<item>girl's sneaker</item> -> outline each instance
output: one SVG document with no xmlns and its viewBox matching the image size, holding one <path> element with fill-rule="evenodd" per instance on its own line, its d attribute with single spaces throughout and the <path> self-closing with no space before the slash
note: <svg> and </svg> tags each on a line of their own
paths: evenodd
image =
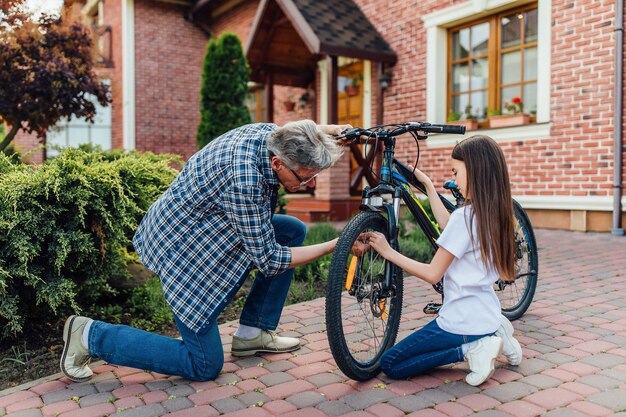
<svg viewBox="0 0 626 417">
<path fill-rule="evenodd" d="M 488 379 L 493 373 L 495 369 L 495 361 L 502 350 L 503 342 L 501 338 L 496 336 L 487 336 L 478 340 L 477 344 L 466 353 L 465 357 L 468 361 L 470 372 L 466 377 L 466 381 L 469 385 L 478 386 Z"/>
<path fill-rule="evenodd" d="M 522 360 L 522 349 L 518 341 L 514 338 L 513 334 L 514 330 L 512 325 L 508 319 L 505 316 L 501 315 L 501 325 L 495 333 L 495 335 L 503 339 L 503 353 L 510 365 L 518 366 Z"/>
</svg>

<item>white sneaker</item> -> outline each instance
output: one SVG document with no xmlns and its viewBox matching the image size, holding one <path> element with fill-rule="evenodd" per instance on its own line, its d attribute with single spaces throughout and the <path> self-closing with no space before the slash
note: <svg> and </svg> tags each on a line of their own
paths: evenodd
<svg viewBox="0 0 626 417">
<path fill-rule="evenodd" d="M 518 366 L 522 360 L 522 349 L 520 343 L 513 337 L 514 328 L 508 319 L 502 315 L 501 318 L 501 325 L 495 333 L 495 335 L 503 339 L 503 353 L 510 365 Z"/>
<path fill-rule="evenodd" d="M 92 370 L 88 366 L 90 359 L 89 351 L 82 345 L 81 338 L 84 329 L 90 318 L 72 315 L 66 320 L 63 333 L 64 347 L 60 362 L 60 367 L 63 373 L 70 379 L 75 382 L 84 382 L 90 380 L 93 374 Z"/>
<path fill-rule="evenodd" d="M 480 385 L 492 375 L 495 369 L 495 360 L 502 350 L 503 342 L 501 338 L 496 336 L 488 336 L 479 339 L 477 345 L 468 351 L 465 356 L 468 362 L 470 371 L 465 380 L 469 385 L 476 386 Z"/>
<path fill-rule="evenodd" d="M 284 337 L 278 336 L 274 331 L 262 330 L 257 337 L 248 339 L 233 335 L 231 352 L 233 356 L 241 357 L 254 355 L 259 352 L 267 352 L 271 353 L 290 352 L 299 348 L 300 342 L 298 338 Z"/>
</svg>

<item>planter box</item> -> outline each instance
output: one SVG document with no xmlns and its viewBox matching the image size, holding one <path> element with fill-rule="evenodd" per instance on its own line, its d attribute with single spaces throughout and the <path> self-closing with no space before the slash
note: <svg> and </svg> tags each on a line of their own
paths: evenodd
<svg viewBox="0 0 626 417">
<path fill-rule="evenodd" d="M 493 115 L 489 116 L 489 127 L 492 128 L 508 127 L 513 126 L 525 125 L 530 123 L 530 115 L 521 113 L 520 114 L 504 115 Z"/>
<path fill-rule="evenodd" d="M 478 121 L 475 119 L 470 119 L 468 120 L 467 120 L 448 121 L 447 124 L 452 125 L 458 125 L 465 126 L 467 131 L 477 130 L 478 128 Z"/>
</svg>

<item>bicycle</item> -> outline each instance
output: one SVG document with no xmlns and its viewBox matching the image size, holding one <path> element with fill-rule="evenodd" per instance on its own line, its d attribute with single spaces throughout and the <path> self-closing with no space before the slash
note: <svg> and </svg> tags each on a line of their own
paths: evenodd
<svg viewBox="0 0 626 417">
<path fill-rule="evenodd" d="M 331 352 L 337 364 L 347 377 L 357 380 L 368 380 L 379 373 L 381 355 L 395 343 L 402 312 L 403 276 L 400 269 L 371 250 L 360 256 L 351 255 L 351 248 L 364 232 L 377 231 L 383 233 L 394 249 L 399 250 L 398 233 L 400 205 L 402 200 L 432 246 L 433 254 L 438 248 L 436 241 L 440 233 L 438 225 L 430 218 L 411 186 L 426 195 L 426 189 L 417 179 L 411 169 L 394 158 L 395 141 L 397 136 L 407 133 L 412 134 L 418 148 L 416 167 L 419 160 L 419 141 L 427 138 L 429 133 L 465 134 L 465 127 L 414 122 L 399 124 L 387 124 L 368 129 L 354 128 L 344 132 L 335 138 L 350 141 L 365 141 L 366 147 L 373 139 L 376 149 L 381 142 L 384 146 L 378 186 L 363 188 L 360 212 L 350 220 L 342 232 L 330 262 L 325 308 L 327 333 Z M 535 292 L 538 270 L 538 257 L 534 233 L 528 216 L 517 201 L 513 201 L 516 221 L 515 229 L 516 249 L 516 279 L 511 282 L 499 280 L 493 285 L 502 305 L 502 313 L 511 320 L 521 317 L 529 307 Z M 462 205 L 465 199 L 454 182 L 448 180 L 443 186 L 453 194 L 456 204 L 438 194 L 449 213 Z M 424 309 L 425 313 L 436 314 L 441 304 L 429 303 Z M 441 280 L 434 288 L 444 298 Z M 368 161 L 372 170 L 373 158 Z"/>
</svg>

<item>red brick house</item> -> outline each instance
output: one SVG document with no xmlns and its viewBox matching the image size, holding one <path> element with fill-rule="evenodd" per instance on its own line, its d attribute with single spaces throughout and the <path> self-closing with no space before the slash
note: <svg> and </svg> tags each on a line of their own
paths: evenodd
<svg viewBox="0 0 626 417">
<path fill-rule="evenodd" d="M 619 89 L 623 72 L 623 56 L 616 57 L 622 32 L 616 10 L 623 14 L 623 0 L 426 0 L 422 1 L 328 0 L 91 0 L 73 3 L 73 13 L 79 13 L 101 28 L 102 77 L 110 80 L 113 96 L 109 122 L 111 147 L 178 153 L 188 157 L 195 152 L 201 65 L 208 37 L 228 30 L 241 36 L 252 71 L 250 107 L 254 120 L 280 123 L 308 117 L 321 123 L 346 122 L 361 126 L 415 120 L 443 123 L 454 118 L 466 123 L 478 133 L 489 135 L 501 144 L 509 162 L 514 196 L 527 208 L 535 226 L 577 230 L 621 232 L 626 200 L 621 194 L 624 183 L 623 91 Z M 367 176 L 358 149 L 334 168 L 321 176 L 314 196 L 300 195 L 291 197 L 288 210 L 306 219 L 343 218 L 358 204 L 359 188 Z M 420 166 L 440 184 L 449 176 L 448 155 L 458 137 L 441 135 L 431 137 L 421 148 Z M 413 140 L 399 141 L 396 154 L 405 162 L 413 163 L 417 154 Z M 505 113 L 522 109 L 523 117 L 494 117 L 496 112 Z"/>
</svg>

